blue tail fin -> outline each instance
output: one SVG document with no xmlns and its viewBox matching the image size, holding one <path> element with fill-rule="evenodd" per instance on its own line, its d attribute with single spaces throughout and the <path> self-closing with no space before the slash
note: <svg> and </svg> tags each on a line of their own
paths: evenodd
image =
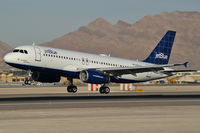
<svg viewBox="0 0 200 133">
<path fill-rule="evenodd" d="M 152 52 L 144 61 L 145 62 L 151 63 L 159 65 L 168 64 L 168 63 L 170 56 L 172 48 L 176 33 L 175 31 L 168 31 L 160 41 Z"/>
</svg>

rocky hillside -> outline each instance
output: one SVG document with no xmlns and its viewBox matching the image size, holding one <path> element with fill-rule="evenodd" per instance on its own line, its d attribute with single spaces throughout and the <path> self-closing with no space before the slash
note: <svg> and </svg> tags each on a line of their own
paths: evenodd
<svg viewBox="0 0 200 133">
<path fill-rule="evenodd" d="M 3 70 L 8 70 L 6 69 L 10 68 L 5 62 L 4 64 L 3 57 L 6 53 L 7 53 L 13 49 L 8 45 L 0 41 L 0 69 Z"/>
<path fill-rule="evenodd" d="M 170 61 L 170 63 L 179 63 L 187 61 L 191 62 L 190 63 L 190 68 L 196 69 L 200 69 L 200 12 L 183 12 L 177 11 L 172 13 L 164 12 L 154 16 L 148 15 L 139 20 L 135 24 L 130 24 L 120 20 L 114 25 L 102 18 L 98 18 L 89 24 L 81 27 L 76 31 L 67 34 L 61 37 L 55 39 L 50 42 L 45 43 L 40 45 L 55 47 L 74 50 L 95 53 L 100 54 L 102 53 L 107 54 L 111 54 L 111 56 L 133 59 L 137 59 L 142 60 L 147 57 L 162 37 L 166 32 L 168 30 L 173 30 L 177 31 L 174 45 Z"/>
</svg>

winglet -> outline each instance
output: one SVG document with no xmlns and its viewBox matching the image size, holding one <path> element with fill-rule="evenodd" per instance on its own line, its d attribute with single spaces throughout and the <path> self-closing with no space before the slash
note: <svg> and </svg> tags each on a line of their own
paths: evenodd
<svg viewBox="0 0 200 133">
<path fill-rule="evenodd" d="M 188 63 L 190 62 L 186 62 L 183 64 L 186 69 L 188 67 Z"/>
</svg>

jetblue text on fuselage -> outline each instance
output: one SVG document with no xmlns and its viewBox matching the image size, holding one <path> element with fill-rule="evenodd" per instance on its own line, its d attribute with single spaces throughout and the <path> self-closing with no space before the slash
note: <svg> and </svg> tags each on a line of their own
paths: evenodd
<svg viewBox="0 0 200 133">
<path fill-rule="evenodd" d="M 166 55 L 162 53 L 156 53 L 155 56 L 155 58 L 166 59 L 168 59 L 168 55 Z"/>
<path fill-rule="evenodd" d="M 49 49 L 44 51 L 46 52 L 44 53 L 53 54 L 57 54 L 57 52 L 53 50 Z"/>
</svg>

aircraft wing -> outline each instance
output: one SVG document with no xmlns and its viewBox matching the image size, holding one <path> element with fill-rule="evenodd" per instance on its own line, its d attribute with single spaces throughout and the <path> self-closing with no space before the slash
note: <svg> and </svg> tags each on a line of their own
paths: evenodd
<svg viewBox="0 0 200 133">
<path fill-rule="evenodd" d="M 186 72 L 197 72 L 197 70 L 164 70 L 160 72 L 167 73 L 173 73 Z"/>
<path fill-rule="evenodd" d="M 165 67 L 182 66 L 181 65 L 187 66 L 187 61 L 186 63 L 180 64 L 173 64 L 159 65 L 145 66 L 129 67 L 116 67 L 112 68 L 114 67 L 104 68 L 94 68 L 89 70 L 93 70 L 109 74 L 115 76 L 117 76 L 125 74 L 133 74 L 145 72 L 157 71 L 161 72 L 159 71 L 163 72 L 165 71 L 164 68 Z"/>
</svg>

